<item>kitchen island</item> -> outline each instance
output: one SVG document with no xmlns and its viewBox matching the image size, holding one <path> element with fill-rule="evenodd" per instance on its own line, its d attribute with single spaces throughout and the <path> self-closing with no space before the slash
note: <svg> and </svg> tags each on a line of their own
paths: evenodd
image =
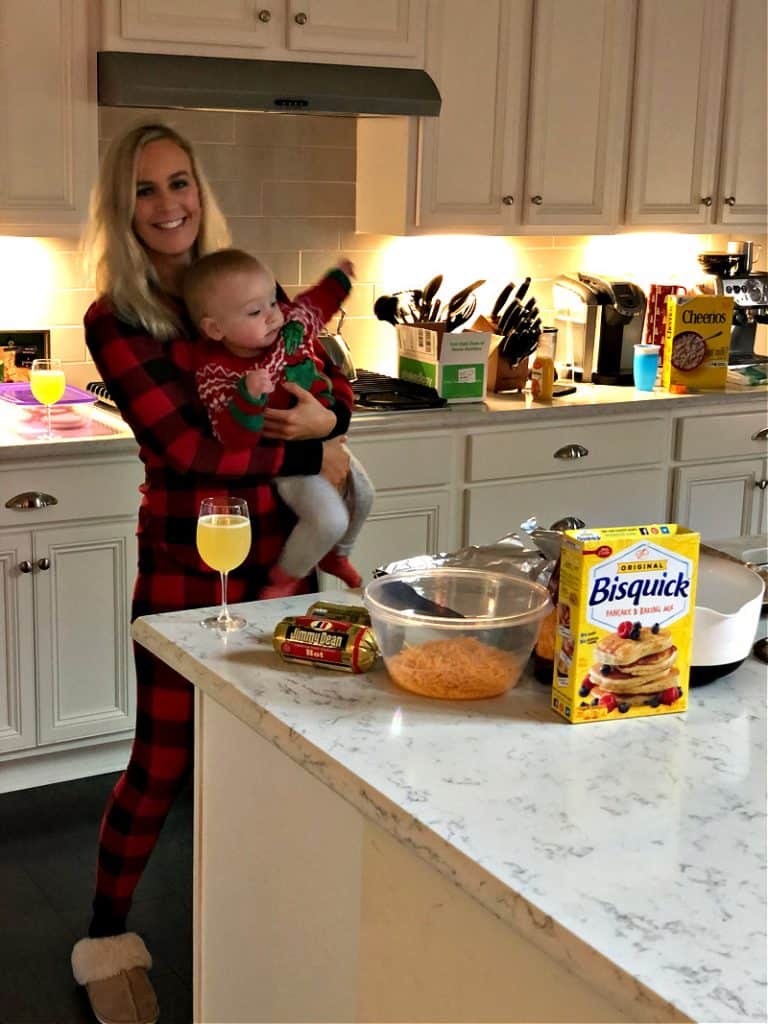
<svg viewBox="0 0 768 1024">
<path fill-rule="evenodd" d="M 376 489 L 375 504 L 355 547 L 355 563 L 366 580 L 375 567 L 415 554 L 455 550 L 467 544 L 487 544 L 515 529 L 532 515 L 544 526 L 568 514 L 593 524 L 676 521 L 698 529 L 704 539 L 763 534 L 768 526 L 768 412 L 764 387 L 678 396 L 661 391 L 643 393 L 627 388 L 579 385 L 575 394 L 542 405 L 527 395 L 489 395 L 486 402 L 408 413 L 355 413 L 348 434 Z M 130 743 L 135 706 L 127 617 L 136 563 L 135 525 L 144 471 L 132 433 L 119 417 L 99 407 L 85 410 L 82 423 L 61 412 L 52 441 L 43 437 L 42 423 L 21 422 L 9 402 L 0 406 L 0 502 L 0 574 L 6 595 L 0 629 L 17 640 L 0 650 L 0 791 L 56 782 L 123 767 Z"/>
<path fill-rule="evenodd" d="M 685 715 L 573 727 L 551 713 L 548 690 L 527 676 L 509 694 L 491 701 L 458 703 L 421 699 L 396 689 L 382 668 L 357 677 L 284 662 L 272 651 L 271 632 L 279 618 L 306 609 L 312 596 L 238 606 L 250 626 L 223 641 L 199 626 L 200 610 L 139 619 L 133 629 L 135 638 L 190 679 L 197 689 L 195 821 L 195 1019 L 202 1021 L 765 1021 L 765 667 L 750 659 L 732 675 L 693 692 Z"/>
</svg>

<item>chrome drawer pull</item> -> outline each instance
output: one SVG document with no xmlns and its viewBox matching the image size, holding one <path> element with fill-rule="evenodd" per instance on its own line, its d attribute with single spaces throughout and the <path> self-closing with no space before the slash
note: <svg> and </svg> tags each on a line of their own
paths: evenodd
<svg viewBox="0 0 768 1024">
<path fill-rule="evenodd" d="M 557 449 L 552 457 L 563 460 L 580 459 L 586 457 L 589 453 L 588 449 L 579 444 L 570 444 Z"/>
<path fill-rule="evenodd" d="M 6 501 L 5 507 L 9 509 L 18 510 L 40 509 L 58 504 L 57 498 L 51 495 L 40 492 L 25 492 L 16 495 Z"/>
<path fill-rule="evenodd" d="M 751 439 L 754 441 L 760 441 L 768 439 L 768 426 L 759 430 L 753 434 Z"/>
<path fill-rule="evenodd" d="M 18 564 L 18 568 L 21 573 L 28 573 L 32 572 L 33 566 L 30 560 L 24 560 Z"/>
<path fill-rule="evenodd" d="M 768 479 L 763 479 L 756 481 L 755 486 L 762 490 L 768 489 Z"/>
<path fill-rule="evenodd" d="M 47 557 L 43 557 L 37 561 L 37 565 L 40 570 L 45 571 L 49 570 L 51 564 L 49 559 Z"/>
</svg>

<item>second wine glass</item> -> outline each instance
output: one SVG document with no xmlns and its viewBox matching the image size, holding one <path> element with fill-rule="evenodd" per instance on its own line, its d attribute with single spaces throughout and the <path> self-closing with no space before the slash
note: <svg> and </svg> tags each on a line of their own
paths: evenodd
<svg viewBox="0 0 768 1024">
<path fill-rule="evenodd" d="M 247 557 L 251 543 L 251 527 L 247 503 L 244 499 L 227 497 L 210 497 L 202 500 L 199 513 L 196 536 L 198 553 L 205 563 L 220 573 L 221 585 L 221 608 L 218 615 L 206 618 L 201 623 L 204 627 L 226 633 L 242 629 L 246 624 L 246 619 L 229 612 L 227 601 L 227 580 L 229 571 L 240 565 Z"/>
</svg>

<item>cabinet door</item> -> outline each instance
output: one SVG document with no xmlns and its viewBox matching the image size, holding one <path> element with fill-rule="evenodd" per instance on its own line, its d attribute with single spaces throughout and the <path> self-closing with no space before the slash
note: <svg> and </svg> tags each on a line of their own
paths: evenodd
<svg viewBox="0 0 768 1024">
<path fill-rule="evenodd" d="M 388 56 L 419 56 L 423 53 L 425 0 L 289 0 L 287 18 L 287 44 L 289 49 L 315 52 L 361 54 Z"/>
<path fill-rule="evenodd" d="M 765 0 L 733 0 L 725 112 L 721 156 L 721 173 L 717 199 L 718 221 L 726 225 L 758 225 L 764 233 L 768 214 L 768 172 L 766 148 L 766 125 L 768 121 L 768 79 L 766 55 L 766 39 L 768 35 L 768 15 Z"/>
<path fill-rule="evenodd" d="M 3 0 L 0 10 L 0 233 L 62 233 L 62 227 L 76 229 L 86 221 L 89 190 L 95 175 L 97 152 L 97 109 L 90 85 L 93 56 L 88 45 L 87 0 Z"/>
<path fill-rule="evenodd" d="M 487 0 L 472 7 L 463 0 L 429 0 L 425 66 L 440 91 L 442 101 L 440 118 L 360 118 L 357 127 L 356 223 L 357 231 L 402 235 L 444 229 L 494 234 L 509 233 L 520 221 L 521 184 L 529 60 L 528 53 L 532 0 Z"/>
<path fill-rule="evenodd" d="M 135 708 L 135 687 L 129 630 L 130 600 L 136 562 L 135 518 L 102 524 L 90 523 L 41 529 L 34 532 L 36 650 L 37 654 L 39 743 L 44 744 L 123 732 L 133 727 Z M 41 559 L 47 559 L 50 567 L 42 569 Z"/>
<path fill-rule="evenodd" d="M 541 524 L 547 525 L 566 515 L 573 515 L 582 519 L 588 526 L 631 525 L 666 521 L 667 501 L 667 473 L 661 467 L 599 474 L 575 474 L 558 479 L 509 481 L 502 484 L 471 488 L 467 493 L 467 511 L 465 544 L 486 544 L 514 530 L 533 514 Z"/>
<path fill-rule="evenodd" d="M 537 0 L 535 11 L 526 177 L 522 209 L 523 224 L 540 226 L 576 224 L 584 227 L 619 224 L 628 129 L 630 70 L 632 66 L 635 12 L 635 0 Z"/>
<path fill-rule="evenodd" d="M 626 222 L 630 224 L 706 225 L 713 222 L 716 172 L 730 4 L 721 0 L 640 0 L 638 38 Z"/>
<path fill-rule="evenodd" d="M 207 0 L 117 0 L 119 4 L 119 31 L 122 39 L 161 42 L 194 43 L 257 48 L 279 44 L 283 24 L 282 11 L 284 0 L 265 0 L 262 4 L 250 0 L 216 0 L 215 4 Z M 115 0 L 110 4 L 114 8 Z"/>
<path fill-rule="evenodd" d="M 453 544 L 450 526 L 450 498 L 448 490 L 434 490 L 417 493 L 392 493 L 377 495 L 372 512 L 361 533 L 351 559 L 366 582 L 371 579 L 375 568 L 401 558 L 444 550 Z"/>
<path fill-rule="evenodd" d="M 529 62 L 528 46 L 531 18 L 531 0 L 488 0 L 471 8 L 464 0 L 432 1 L 429 12 L 426 66 L 442 95 L 441 117 L 421 119 L 417 223 L 422 229 L 471 228 L 496 234 L 511 230 L 520 221 L 522 165 Z"/>
<path fill-rule="evenodd" d="M 757 534 L 765 531 L 767 527 L 765 489 L 763 483 L 768 475 L 766 464 L 761 458 L 718 464 L 700 465 L 680 468 L 675 471 L 673 514 L 675 520 L 700 532 L 703 540 Z"/>
<path fill-rule="evenodd" d="M 30 534 L 4 531 L 0 543 L 0 629 L 2 633 L 2 645 L 0 649 L 0 754 L 34 747 L 36 742 L 35 711 L 35 666 L 32 573 L 22 573 L 18 566 L 31 560 L 31 545 Z"/>
</svg>

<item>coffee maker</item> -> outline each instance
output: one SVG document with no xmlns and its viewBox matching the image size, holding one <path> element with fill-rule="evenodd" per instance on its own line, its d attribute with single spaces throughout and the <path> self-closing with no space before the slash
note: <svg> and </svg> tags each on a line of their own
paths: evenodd
<svg viewBox="0 0 768 1024">
<path fill-rule="evenodd" d="M 646 300 L 644 292 L 634 283 L 579 273 L 560 275 L 553 284 L 555 311 L 554 323 L 558 330 L 558 349 L 554 355 L 559 375 L 568 377 L 572 372 L 573 379 L 598 384 L 631 385 L 634 345 L 642 342 Z"/>
<path fill-rule="evenodd" d="M 713 277 L 715 294 L 729 296 L 734 302 L 729 355 L 729 366 L 740 367 L 768 363 L 768 357 L 755 353 L 755 341 L 758 324 L 768 325 L 768 273 L 752 271 L 755 254 L 755 242 L 743 240 L 735 240 L 728 243 L 727 252 L 706 252 L 698 254 L 698 261 L 709 276 Z"/>
</svg>

